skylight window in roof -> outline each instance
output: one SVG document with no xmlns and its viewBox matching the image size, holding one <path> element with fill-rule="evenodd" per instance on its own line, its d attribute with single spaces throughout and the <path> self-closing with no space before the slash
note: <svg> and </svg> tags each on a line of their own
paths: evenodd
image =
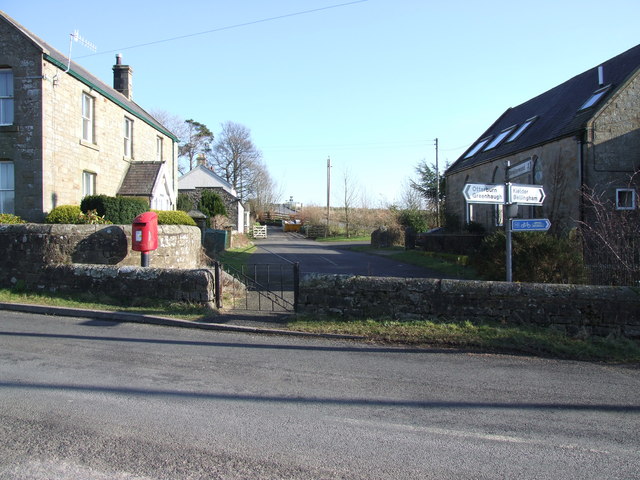
<svg viewBox="0 0 640 480">
<path fill-rule="evenodd" d="M 595 91 L 587 101 L 581 106 L 579 110 L 583 110 L 593 106 L 600 101 L 601 98 L 606 94 L 610 87 L 610 85 L 601 88 Z"/>
<path fill-rule="evenodd" d="M 484 149 L 486 151 L 497 147 L 515 128 L 515 125 L 504 130 L 493 139 Z"/>
<path fill-rule="evenodd" d="M 529 126 L 534 122 L 537 117 L 532 117 L 524 122 L 521 126 L 516 129 L 513 133 L 507 140 L 507 142 L 511 142 L 515 140 L 520 137 Z"/>
<path fill-rule="evenodd" d="M 484 147 L 491 138 L 492 137 L 488 137 L 486 138 L 481 140 L 466 154 L 464 158 L 469 158 L 474 155 Z"/>
</svg>

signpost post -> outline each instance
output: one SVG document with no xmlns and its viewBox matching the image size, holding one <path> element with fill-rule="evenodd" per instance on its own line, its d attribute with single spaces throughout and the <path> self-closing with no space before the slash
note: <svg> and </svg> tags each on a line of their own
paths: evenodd
<svg viewBox="0 0 640 480">
<path fill-rule="evenodd" d="M 543 187 L 539 185 L 514 184 L 510 183 L 510 176 L 519 176 L 531 171 L 533 163 L 529 160 L 512 167 L 507 160 L 505 167 L 505 184 L 465 184 L 462 192 L 467 203 L 503 205 L 505 217 L 506 251 L 506 282 L 512 282 L 512 231 L 547 231 L 552 223 L 546 218 L 538 219 L 512 219 L 517 213 L 517 204 L 542 206 L 546 196 Z"/>
</svg>

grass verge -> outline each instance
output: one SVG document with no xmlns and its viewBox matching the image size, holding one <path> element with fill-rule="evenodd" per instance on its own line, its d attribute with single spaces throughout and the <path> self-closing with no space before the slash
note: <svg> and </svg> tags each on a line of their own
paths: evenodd
<svg viewBox="0 0 640 480">
<path fill-rule="evenodd" d="M 352 250 L 383 256 L 396 260 L 403 263 L 414 265 L 441 273 L 443 276 L 467 279 L 478 279 L 480 278 L 476 271 L 468 265 L 468 257 L 461 255 L 441 254 L 417 250 L 407 250 L 402 247 L 394 247 L 379 249 L 368 246 L 353 246 Z"/>
<path fill-rule="evenodd" d="M 6 289 L 0 289 L 0 302 L 39 305 L 96 310 L 126 312 L 147 315 L 154 315 L 196 321 L 211 317 L 211 310 L 201 305 L 192 304 L 181 302 L 174 302 L 145 299 L 138 299 L 134 302 L 126 302 L 101 294 L 82 293 L 76 294 L 60 294 L 17 291 Z"/>
<path fill-rule="evenodd" d="M 633 363 L 640 362 L 640 343 L 625 338 L 607 337 L 574 338 L 553 329 L 530 326 L 510 326 L 497 323 L 451 322 L 424 320 L 420 321 L 364 320 L 339 320 L 307 318 L 300 318 L 288 324 L 290 329 L 318 333 L 332 333 L 363 336 L 367 341 L 386 344 L 399 344 L 420 347 L 442 347 L 468 349 L 489 352 L 511 353 L 589 361 L 599 361 Z"/>
<path fill-rule="evenodd" d="M 236 270 L 239 270 L 248 263 L 251 256 L 257 249 L 257 247 L 253 245 L 249 246 L 226 250 L 218 253 L 216 259 L 224 265 L 231 267 Z"/>
<path fill-rule="evenodd" d="M 606 337 L 575 338 L 553 329 L 531 326 L 509 325 L 487 322 L 452 322 L 423 320 L 417 321 L 375 320 L 337 320 L 324 317 L 296 316 L 285 327 L 291 330 L 315 333 L 332 333 L 362 336 L 364 341 L 381 344 L 405 345 L 421 348 L 438 347 L 464 349 L 475 351 L 532 355 L 586 361 L 598 361 L 622 363 L 640 363 L 640 343 L 626 338 Z M 87 293 L 70 295 L 38 293 L 0 289 L 0 302 L 45 305 L 74 308 L 124 312 L 167 317 L 195 321 L 212 320 L 211 310 L 199 305 L 143 299 L 127 303 L 104 295 Z"/>
<path fill-rule="evenodd" d="M 370 235 L 355 236 L 337 235 L 339 236 L 321 237 L 316 238 L 316 242 L 355 242 L 370 241 Z"/>
</svg>

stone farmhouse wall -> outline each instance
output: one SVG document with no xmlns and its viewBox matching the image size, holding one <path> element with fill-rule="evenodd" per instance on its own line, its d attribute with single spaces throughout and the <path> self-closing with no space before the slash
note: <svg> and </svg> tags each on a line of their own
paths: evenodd
<svg viewBox="0 0 640 480">
<path fill-rule="evenodd" d="M 584 173 L 587 184 L 591 185 L 596 191 L 605 191 L 607 199 L 615 199 L 615 189 L 629 187 L 629 178 L 640 166 L 640 115 L 638 105 L 640 101 L 640 74 L 636 74 L 629 81 L 594 117 L 587 127 L 587 138 L 585 144 L 585 169 Z"/>
<path fill-rule="evenodd" d="M 640 293 L 630 287 L 621 287 L 533 284 L 435 279 L 411 279 L 372 277 L 353 277 L 341 275 L 310 275 L 301 282 L 298 303 L 300 313 L 318 313 L 347 318 L 376 318 L 417 319 L 439 318 L 455 320 L 483 319 L 500 321 L 509 324 L 530 324 L 554 327 L 571 335 L 583 333 L 594 335 L 618 334 L 632 338 L 640 338 Z"/>
</svg>

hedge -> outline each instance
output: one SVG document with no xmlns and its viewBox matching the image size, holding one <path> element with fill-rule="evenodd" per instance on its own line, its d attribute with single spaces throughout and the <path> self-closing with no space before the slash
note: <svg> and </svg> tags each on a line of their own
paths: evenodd
<svg viewBox="0 0 640 480">
<path fill-rule="evenodd" d="M 119 197 L 112 197 L 104 195 L 91 195 L 84 198 L 81 203 L 80 208 L 85 213 L 91 210 L 95 210 L 99 216 L 103 216 L 107 220 L 114 224 L 121 224 L 119 225 L 131 224 L 136 217 L 143 212 L 148 211 L 149 205 L 147 201 L 139 198 Z"/>
<path fill-rule="evenodd" d="M 158 224 L 165 225 L 183 225 L 196 226 L 195 222 L 186 212 L 178 210 L 176 211 L 167 211 L 151 210 L 158 214 Z"/>
</svg>

